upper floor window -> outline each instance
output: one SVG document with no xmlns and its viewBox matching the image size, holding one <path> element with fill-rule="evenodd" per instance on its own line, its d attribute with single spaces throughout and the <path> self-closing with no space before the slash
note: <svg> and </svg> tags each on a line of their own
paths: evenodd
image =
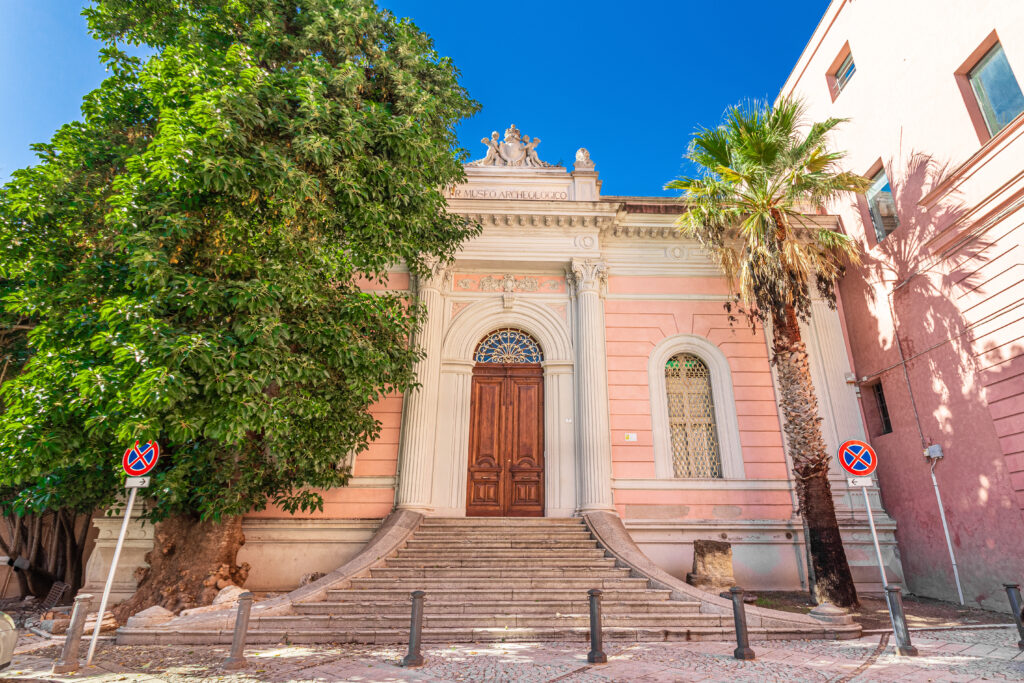
<svg viewBox="0 0 1024 683">
<path fill-rule="evenodd" d="M 669 359 L 665 368 L 669 423 L 674 476 L 680 478 L 721 478 L 723 474 L 710 372 L 706 363 L 692 353 L 679 353 Z"/>
<path fill-rule="evenodd" d="M 995 135 L 1024 110 L 1024 97 L 1000 43 L 996 43 L 967 74 L 969 80 L 990 135 Z"/>
<path fill-rule="evenodd" d="M 879 426 L 878 434 L 887 434 L 892 432 L 893 430 L 882 385 L 880 381 L 872 385 L 872 391 L 879 420 Z"/>
<path fill-rule="evenodd" d="M 843 90 L 856 71 L 856 67 L 851 52 L 844 59 L 835 73 L 836 95 Z"/>
<path fill-rule="evenodd" d="M 846 42 L 827 69 L 825 75 L 831 97 L 834 102 L 841 91 L 845 88 L 856 72 L 856 65 L 853 58 L 849 43 Z"/>
<path fill-rule="evenodd" d="M 866 193 L 866 197 L 872 221 L 878 242 L 882 241 L 898 227 L 898 221 L 895 203 L 887 176 L 883 167 L 872 179 L 872 184 Z"/>
</svg>

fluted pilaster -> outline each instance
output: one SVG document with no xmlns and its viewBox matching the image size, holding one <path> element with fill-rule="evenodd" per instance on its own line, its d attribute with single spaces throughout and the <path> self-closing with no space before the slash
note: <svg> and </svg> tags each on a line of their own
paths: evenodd
<svg viewBox="0 0 1024 683">
<path fill-rule="evenodd" d="M 417 279 L 417 296 L 425 311 L 425 321 L 413 341 L 425 354 L 414 366 L 419 387 L 405 395 L 403 405 L 403 416 L 400 441 L 398 489 L 396 495 L 397 508 L 425 511 L 430 509 L 433 472 L 433 461 L 437 416 L 444 299 L 442 289 L 448 286 L 451 278 L 451 265 L 436 264 L 428 275 Z"/>
<path fill-rule="evenodd" d="M 570 277 L 573 284 L 576 300 L 576 320 L 578 425 L 577 442 L 579 485 L 579 510 L 584 511 L 613 509 L 611 485 L 611 458 L 604 313 L 601 291 L 607 280 L 607 268 L 603 262 L 591 259 L 572 259 Z"/>
</svg>

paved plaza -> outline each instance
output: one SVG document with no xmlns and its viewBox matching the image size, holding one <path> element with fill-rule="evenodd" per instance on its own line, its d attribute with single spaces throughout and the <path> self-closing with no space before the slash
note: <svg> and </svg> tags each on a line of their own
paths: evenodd
<svg viewBox="0 0 1024 683">
<path fill-rule="evenodd" d="M 427 665 L 411 671 L 397 666 L 405 651 L 399 646 L 273 646 L 247 649 L 248 669 L 234 674 L 219 668 L 226 655 L 226 647 L 160 647 L 100 645 L 95 665 L 71 677 L 52 676 L 49 670 L 60 649 L 32 635 L 23 639 L 5 680 L 174 681 L 339 681 L 368 682 L 417 681 L 443 682 L 472 681 L 544 682 L 673 681 L 947 681 L 1024 680 L 1024 654 L 1017 649 L 1017 632 L 1012 628 L 914 632 L 913 637 L 921 655 L 915 658 L 897 657 L 887 636 L 871 635 L 849 641 L 768 641 L 752 643 L 758 658 L 751 662 L 736 661 L 731 656 L 733 644 L 721 642 L 613 643 L 608 647 L 609 661 L 606 665 L 587 665 L 585 643 L 505 643 L 425 648 Z"/>
</svg>

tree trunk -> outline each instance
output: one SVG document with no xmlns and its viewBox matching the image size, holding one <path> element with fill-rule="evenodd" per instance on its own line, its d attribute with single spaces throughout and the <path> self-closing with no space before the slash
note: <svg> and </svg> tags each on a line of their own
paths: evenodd
<svg viewBox="0 0 1024 683">
<path fill-rule="evenodd" d="M 129 616 L 154 605 L 159 605 L 173 612 L 211 604 L 218 591 L 229 585 L 243 586 L 250 568 L 248 564 L 236 565 L 237 552 L 244 543 L 240 516 L 228 518 L 219 523 L 201 521 L 191 515 L 182 515 L 159 522 L 155 529 L 154 547 L 146 556 L 149 567 L 141 571 L 138 588 L 132 597 L 113 610 L 118 620 L 123 623 Z"/>
<path fill-rule="evenodd" d="M 773 342 L 788 449 L 793 462 L 800 512 L 807 525 L 809 547 L 814 576 L 813 595 L 818 602 L 830 602 L 841 607 L 853 607 L 859 603 L 838 526 L 828 478 L 829 458 L 822 435 L 817 401 L 810 373 L 805 345 L 801 339 L 796 313 L 792 306 L 787 306 L 783 314 L 773 316 Z"/>
</svg>

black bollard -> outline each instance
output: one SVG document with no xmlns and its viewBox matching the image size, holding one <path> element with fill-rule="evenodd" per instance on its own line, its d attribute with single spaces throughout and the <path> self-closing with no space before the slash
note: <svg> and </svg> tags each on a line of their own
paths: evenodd
<svg viewBox="0 0 1024 683">
<path fill-rule="evenodd" d="M 224 663 L 224 668 L 231 670 L 239 670 L 245 668 L 247 664 L 244 654 L 244 650 L 253 598 L 253 594 L 247 591 L 238 595 L 238 604 L 231 648 L 229 656 Z"/>
<path fill-rule="evenodd" d="M 1010 604 L 1012 614 L 1017 627 L 1020 638 L 1018 642 L 1018 648 L 1024 651 L 1024 601 L 1022 601 L 1021 589 L 1019 584 L 1004 584 Z"/>
<path fill-rule="evenodd" d="M 734 651 L 734 658 L 740 660 L 755 660 L 755 653 L 749 646 L 749 642 L 745 611 L 745 606 L 743 601 L 744 595 L 744 591 L 741 587 L 735 586 L 729 590 L 733 605 L 734 621 L 737 640 L 737 647 Z"/>
<path fill-rule="evenodd" d="M 61 656 L 53 665 L 52 673 L 59 674 L 71 673 L 79 669 L 79 652 L 81 639 L 84 631 L 87 611 L 94 596 L 82 593 L 76 596 Z"/>
<path fill-rule="evenodd" d="M 889 609 L 893 628 L 897 643 L 896 647 L 898 654 L 906 656 L 918 656 L 918 650 L 912 645 L 903 607 L 901 589 L 900 585 L 886 585 L 885 590 L 886 599 Z"/>
<path fill-rule="evenodd" d="M 607 657 L 603 649 L 601 602 L 602 591 L 599 589 L 592 589 L 588 591 L 590 612 L 590 635 L 591 649 L 587 657 L 587 661 L 592 664 L 599 663 L 607 663 Z"/>
<path fill-rule="evenodd" d="M 411 593 L 412 604 L 409 643 L 409 649 L 407 655 L 401 660 L 400 665 L 404 667 L 415 667 L 422 666 L 425 662 L 421 652 L 423 608 L 425 592 L 418 590 Z"/>
</svg>

